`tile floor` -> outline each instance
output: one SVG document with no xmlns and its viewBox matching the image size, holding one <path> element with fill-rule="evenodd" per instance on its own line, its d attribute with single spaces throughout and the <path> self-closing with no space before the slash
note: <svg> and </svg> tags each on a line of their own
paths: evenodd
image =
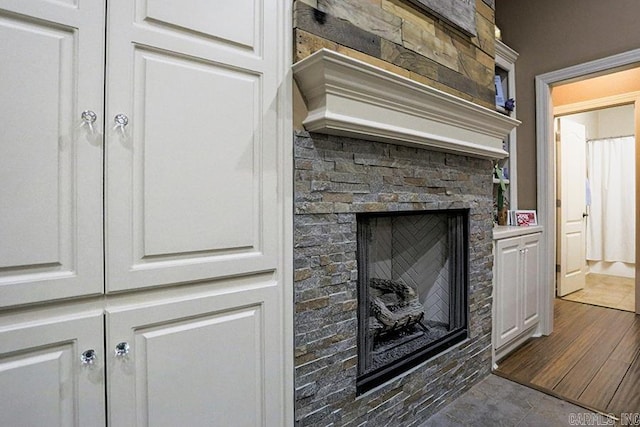
<svg viewBox="0 0 640 427">
<path fill-rule="evenodd" d="M 586 284 L 585 288 L 565 296 L 563 299 L 567 300 L 612 308 L 634 312 L 635 310 L 635 279 L 598 274 L 588 274 L 586 277 Z"/>
<path fill-rule="evenodd" d="M 426 421 L 421 427 L 454 427 L 535 426 L 606 425 L 613 425 L 613 421 L 601 415 L 590 412 L 585 409 L 547 395 L 543 393 L 492 374 Z"/>
</svg>

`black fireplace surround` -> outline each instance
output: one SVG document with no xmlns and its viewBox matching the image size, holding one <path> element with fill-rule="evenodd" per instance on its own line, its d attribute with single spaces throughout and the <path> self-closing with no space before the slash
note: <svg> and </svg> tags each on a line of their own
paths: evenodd
<svg viewBox="0 0 640 427">
<path fill-rule="evenodd" d="M 357 391 L 360 395 L 468 338 L 468 244 L 469 210 L 452 209 L 448 210 L 372 213 L 357 214 L 358 304 L 358 362 Z"/>
</svg>

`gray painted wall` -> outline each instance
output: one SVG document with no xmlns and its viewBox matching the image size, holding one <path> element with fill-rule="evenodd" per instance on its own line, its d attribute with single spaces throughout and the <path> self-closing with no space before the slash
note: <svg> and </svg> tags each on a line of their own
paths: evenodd
<svg viewBox="0 0 640 427">
<path fill-rule="evenodd" d="M 640 37 L 640 26 L 637 21 L 640 14 L 640 3 L 636 0 L 617 0 L 613 2 L 597 0 L 496 0 L 496 22 L 502 32 L 502 40 L 520 54 L 516 64 L 517 102 L 518 119 L 522 122 L 517 131 L 518 151 L 518 194 L 519 208 L 528 209 L 536 207 L 536 166 L 535 123 L 535 94 L 534 77 L 538 75 L 638 48 Z"/>
</svg>

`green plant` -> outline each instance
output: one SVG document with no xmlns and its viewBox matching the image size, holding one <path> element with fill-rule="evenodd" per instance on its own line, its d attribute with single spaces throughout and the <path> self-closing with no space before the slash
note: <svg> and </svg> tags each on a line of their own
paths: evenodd
<svg viewBox="0 0 640 427">
<path fill-rule="evenodd" d="M 494 172 L 499 181 L 499 184 L 497 196 L 497 205 L 498 211 L 503 210 L 505 203 L 505 197 L 504 197 L 506 190 L 506 186 L 504 180 L 504 176 L 502 170 L 497 163 L 494 166 Z"/>
</svg>

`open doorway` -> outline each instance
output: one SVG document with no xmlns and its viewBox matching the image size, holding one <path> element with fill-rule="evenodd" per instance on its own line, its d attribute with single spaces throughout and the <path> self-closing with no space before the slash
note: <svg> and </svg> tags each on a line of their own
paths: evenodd
<svg viewBox="0 0 640 427">
<path fill-rule="evenodd" d="M 568 300 L 635 312 L 635 145 L 634 103 L 578 112 L 574 112 L 572 106 L 554 102 L 556 109 L 564 114 L 556 114 L 555 123 L 556 144 L 557 242 L 556 262 L 557 268 L 557 296 Z M 553 94 L 569 90 L 574 83 L 554 88 Z M 608 105 L 607 101 L 592 100 L 600 105 Z"/>
<path fill-rule="evenodd" d="M 616 55 L 536 76 L 536 116 L 538 212 L 539 219 L 549 232 L 544 234 L 541 244 L 544 257 L 542 261 L 541 274 L 543 282 L 548 284 L 542 290 L 541 325 L 541 333 L 548 336 L 553 330 L 554 321 L 553 310 L 556 294 L 555 289 L 556 277 L 556 213 L 557 198 L 556 189 L 556 160 L 554 126 L 554 115 L 560 114 L 554 111 L 554 103 L 551 90 L 564 84 L 578 82 L 592 77 L 608 75 L 621 71 L 634 69 L 638 72 L 640 61 L 640 48 Z M 639 117 L 640 88 L 620 90 L 618 82 L 614 82 L 605 89 L 618 90 L 614 93 L 601 94 L 601 97 L 609 97 L 611 101 L 617 96 L 622 96 L 623 100 L 617 102 L 617 104 L 635 103 L 635 124 L 636 134 L 640 123 Z M 636 314 L 640 311 L 639 297 L 640 293 L 639 279 L 636 274 L 635 294 L 636 298 Z M 567 103 L 589 105 L 589 98 L 585 99 L 575 99 Z M 587 91 L 588 87 L 579 94 L 584 95 Z M 632 91 L 636 91 L 635 97 L 631 96 Z M 638 182 L 638 172 L 636 172 L 636 182 Z M 637 235 L 635 246 L 638 247 Z M 582 109 L 586 111 L 594 107 Z M 638 190 L 636 186 L 636 197 Z"/>
</svg>

